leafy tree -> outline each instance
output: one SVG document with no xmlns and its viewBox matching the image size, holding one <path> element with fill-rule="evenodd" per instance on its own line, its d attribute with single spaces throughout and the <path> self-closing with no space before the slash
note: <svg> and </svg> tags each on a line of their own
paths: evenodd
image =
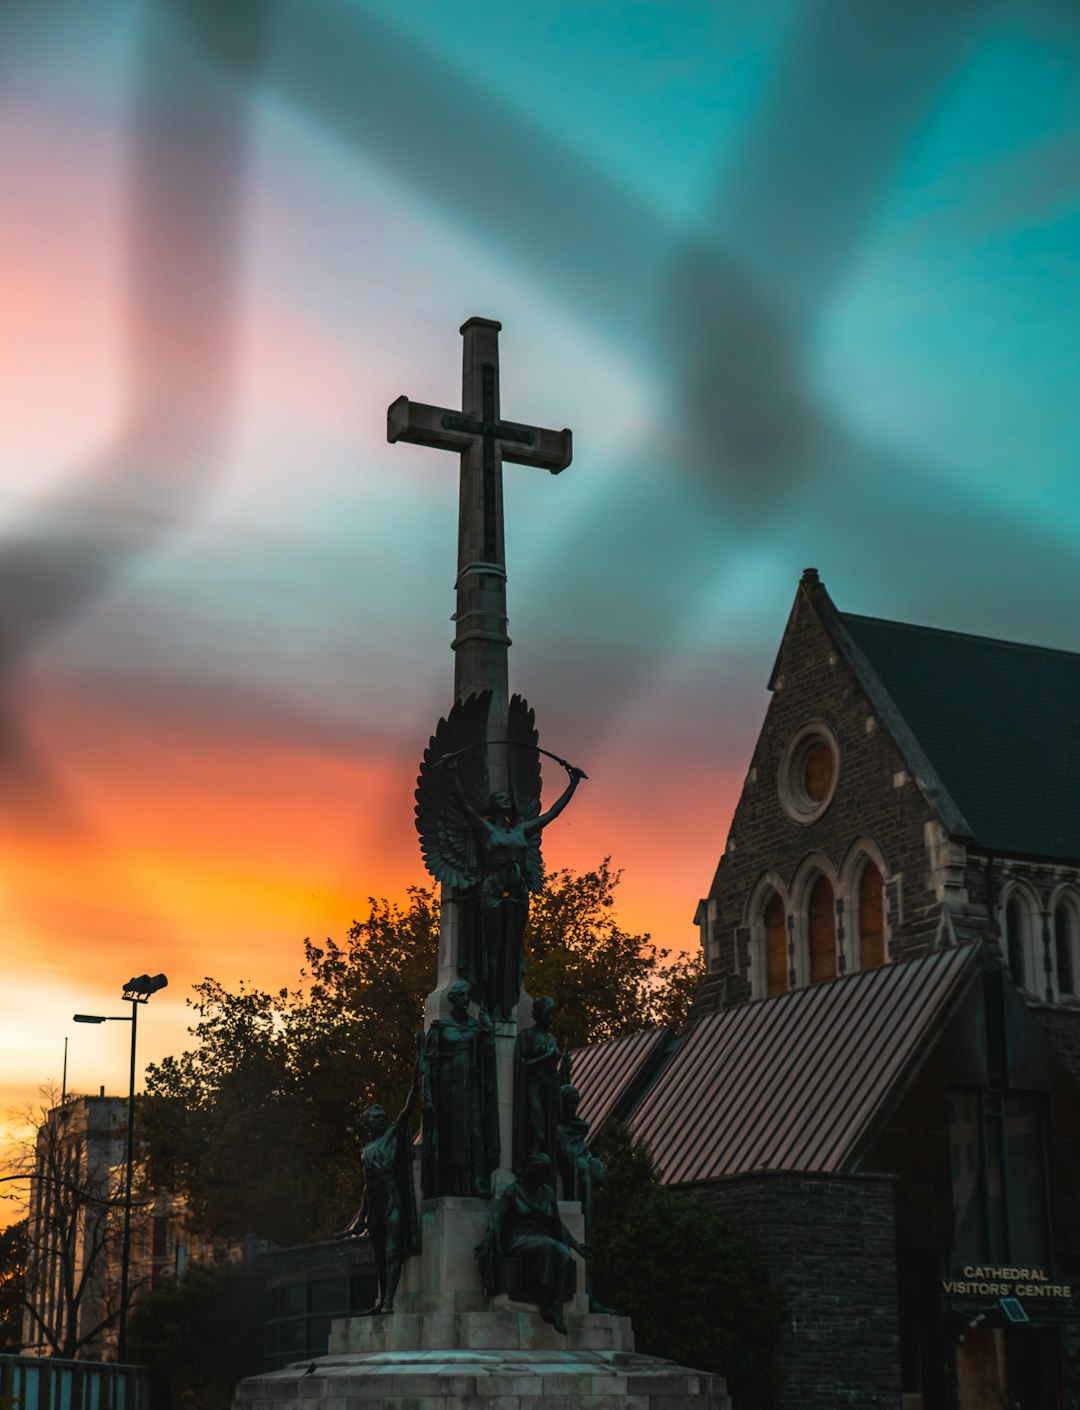
<svg viewBox="0 0 1080 1410">
<path fill-rule="evenodd" d="M 344 942 L 304 943 L 305 964 L 298 989 L 269 992 L 243 985 L 234 993 L 210 978 L 195 987 L 194 1048 L 149 1069 L 140 1127 L 146 1151 L 144 1177 L 155 1188 L 184 1194 L 193 1230 L 206 1237 L 234 1241 L 251 1231 L 285 1244 L 328 1235 L 360 1204 L 362 1113 L 376 1099 L 394 1113 L 405 1102 L 426 994 L 435 986 L 440 908 L 434 891 L 415 887 L 403 905 L 372 899 L 367 917 L 353 924 Z M 527 986 L 533 994 L 551 993 L 561 1004 L 557 1030 L 564 1045 L 579 1046 L 657 1023 L 682 1021 L 700 974 L 700 963 L 659 950 L 646 935 L 632 935 L 618 926 L 612 910 L 619 877 L 605 861 L 594 873 L 556 872 L 534 902 L 526 938 Z"/>
<path fill-rule="evenodd" d="M 526 934 L 526 987 L 533 995 L 550 994 L 560 1006 L 555 1028 L 563 1047 L 577 1048 L 658 1025 L 681 1026 L 704 973 L 700 955 L 677 955 L 652 943 L 650 935 L 631 934 L 620 927 L 614 914 L 615 892 L 621 876 L 605 858 L 596 870 L 578 874 L 566 868 L 547 877 L 544 891 L 533 899 Z"/>
<path fill-rule="evenodd" d="M 679 1193 L 662 1186 L 647 1147 L 634 1141 L 626 1126 L 608 1122 L 595 1146 L 608 1165 L 607 1178 L 595 1206 L 591 1239 L 593 1287 L 600 1300 L 632 1318 L 638 1350 L 726 1376 L 733 1403 L 743 1410 L 773 1410 L 778 1390 L 772 1350 L 783 1326 L 781 1296 L 769 1289 L 761 1262 L 741 1233 L 691 1194 Z"/>
<path fill-rule="evenodd" d="M 25 1218 L 0 1231 L 0 1351 L 18 1351 L 21 1345 L 21 1327 L 24 1308 L 27 1240 L 27 1221 Z"/>
<path fill-rule="evenodd" d="M 184 1194 L 191 1228 L 206 1237 L 234 1242 L 250 1231 L 287 1245 L 329 1233 L 343 1223 L 359 1202 L 363 1111 L 376 1099 L 394 1109 L 407 1092 L 416 1031 L 422 1026 L 424 994 L 434 985 L 439 915 L 432 893 L 414 887 L 405 906 L 372 899 L 368 918 L 352 925 L 345 945 L 303 943 L 307 964 L 299 990 L 263 991 L 243 984 L 235 993 L 210 978 L 195 987 L 195 1048 L 149 1068 L 140 1124 L 145 1150 L 143 1178 L 150 1186 Z"/>
<path fill-rule="evenodd" d="M 225 1263 L 189 1268 L 181 1283 L 169 1282 L 142 1297 L 132 1311 L 129 1326 L 129 1346 L 133 1361 L 148 1367 L 152 1374 L 154 1410 L 230 1410 L 237 1381 L 260 1370 L 262 1290 L 258 1277 L 242 1265 Z"/>
</svg>

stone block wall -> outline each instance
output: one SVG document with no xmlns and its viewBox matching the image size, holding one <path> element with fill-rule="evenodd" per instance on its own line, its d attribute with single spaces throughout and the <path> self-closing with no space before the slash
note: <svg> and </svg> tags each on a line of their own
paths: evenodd
<svg viewBox="0 0 1080 1410">
<path fill-rule="evenodd" d="M 1063 1063 L 1075 1080 L 1080 1081 L 1080 1009 L 1040 1005 L 1032 1007 L 1033 1015 L 1047 1033 Z"/>
<path fill-rule="evenodd" d="M 699 910 L 709 972 L 701 1008 L 740 1002 L 752 997 L 749 980 L 749 930 L 743 929 L 746 900 L 767 867 L 789 884 L 809 853 L 824 854 L 838 875 L 853 845 L 862 837 L 874 841 L 885 863 L 890 959 L 908 958 L 922 952 L 937 934 L 942 909 L 931 872 L 933 858 L 926 827 L 936 825 L 936 812 L 915 782 L 889 731 L 819 618 L 810 595 L 800 589 L 780 653 L 776 684 L 709 897 Z M 777 781 L 788 743 L 810 719 L 820 719 L 834 732 L 839 748 L 839 774 L 834 797 L 822 817 L 806 825 L 791 820 L 780 801 Z M 841 918 L 848 934 L 856 920 L 850 913 Z"/>
<path fill-rule="evenodd" d="M 761 1171 L 727 1178 L 686 1192 L 705 1202 L 742 1231 L 764 1259 L 770 1286 L 784 1291 L 785 1329 L 779 1349 L 779 1364 L 785 1380 L 779 1403 L 782 1410 L 833 1410 L 839 1406 L 895 1410 L 900 1403 L 901 1383 L 894 1218 L 895 1179 L 884 1175 L 826 1175 Z"/>
</svg>

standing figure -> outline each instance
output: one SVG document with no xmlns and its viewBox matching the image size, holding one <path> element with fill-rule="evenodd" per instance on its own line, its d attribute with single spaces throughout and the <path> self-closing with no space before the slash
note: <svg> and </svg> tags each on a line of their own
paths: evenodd
<svg viewBox="0 0 1080 1410">
<path fill-rule="evenodd" d="M 591 1243 L 594 1190 L 603 1185 L 607 1172 L 605 1163 L 591 1153 L 587 1140 L 590 1125 L 577 1115 L 580 1095 L 576 1087 L 568 1083 L 561 1087 L 562 1111 L 558 1127 L 556 1162 L 564 1200 L 580 1201 L 583 1213 L 586 1243 Z M 590 1313 L 611 1313 L 612 1309 L 603 1306 L 593 1297 L 590 1271 L 587 1265 L 585 1281 Z"/>
<path fill-rule="evenodd" d="M 412 1144 L 408 1123 L 416 1104 L 421 1082 L 420 1064 L 418 1060 L 410 1093 L 402 1111 L 392 1125 L 388 1121 L 385 1109 L 377 1104 L 368 1108 L 364 1118 L 369 1138 L 362 1151 L 361 1160 L 365 1175 L 365 1191 L 360 1210 L 339 1237 L 357 1237 L 366 1232 L 370 1235 L 375 1257 L 379 1286 L 378 1299 L 371 1313 L 392 1313 L 403 1260 L 420 1252 L 420 1237 L 412 1175 Z"/>
<path fill-rule="evenodd" d="M 519 1032 L 514 1049 L 514 1124 L 513 1167 L 515 1174 L 522 1176 L 529 1156 L 543 1154 L 554 1162 L 561 1103 L 560 1063 L 562 1057 L 557 1040 L 550 1031 L 557 1007 L 554 998 L 543 996 L 535 1000 L 532 1007 L 534 1026 Z"/>
<path fill-rule="evenodd" d="M 566 1331 L 562 1308 L 572 1291 L 570 1277 L 571 1249 L 588 1259 L 588 1247 L 579 1243 L 561 1221 L 555 1194 L 552 1161 L 545 1155 L 533 1155 L 527 1160 L 522 1177 L 507 1188 L 495 1205 L 484 1238 L 475 1250 L 485 1269 L 485 1285 L 492 1291 L 514 1291 L 518 1289 L 498 1288 L 492 1271 L 498 1259 L 508 1257 L 520 1260 L 528 1266 L 523 1275 L 530 1300 L 536 1300 L 542 1317 L 564 1336 Z"/>
<path fill-rule="evenodd" d="M 490 1172 L 498 1166 L 500 1153 L 497 1100 L 494 1028 L 485 1006 L 481 1002 L 478 1019 L 469 1015 L 470 987 L 466 980 L 457 980 L 447 991 L 451 1014 L 433 1021 L 425 1038 L 422 1057 L 424 1102 L 422 1157 L 422 1188 L 426 1199 L 446 1195 L 490 1196 Z"/>
<path fill-rule="evenodd" d="M 504 752 L 508 788 L 491 791 L 489 785 L 487 727 L 491 696 L 486 692 L 456 704 L 446 719 L 441 721 L 425 753 L 416 790 L 416 820 L 426 867 L 436 879 L 452 887 L 460 922 L 458 971 L 499 1022 L 512 1020 L 524 978 L 524 937 L 530 894 L 544 885 L 540 838 L 543 829 L 563 811 L 585 773 L 561 760 L 570 777 L 566 790 L 546 813 L 541 813 L 540 751 L 531 708 L 516 694 L 509 702 L 503 739 L 495 741 Z"/>
</svg>

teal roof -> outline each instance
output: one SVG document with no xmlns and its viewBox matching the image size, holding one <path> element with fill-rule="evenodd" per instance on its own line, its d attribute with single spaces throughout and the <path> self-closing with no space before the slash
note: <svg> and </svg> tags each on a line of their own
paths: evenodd
<svg viewBox="0 0 1080 1410">
<path fill-rule="evenodd" d="M 838 612 L 838 616 L 875 671 L 980 845 L 999 854 L 1075 860 L 1080 857 L 1080 655 L 1049 649 Z"/>
</svg>

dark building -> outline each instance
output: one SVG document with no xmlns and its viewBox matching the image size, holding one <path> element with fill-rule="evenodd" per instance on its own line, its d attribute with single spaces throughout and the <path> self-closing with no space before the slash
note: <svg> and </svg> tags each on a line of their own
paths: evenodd
<svg viewBox="0 0 1080 1410">
<path fill-rule="evenodd" d="M 771 1282 L 785 1289 L 788 1314 L 782 1348 L 786 1406 L 1063 1410 L 1080 1402 L 1070 1380 L 1080 1287 L 1080 762 L 1080 656 L 837 612 L 813 569 L 802 578 L 770 682 L 772 697 L 711 890 L 696 912 L 708 969 L 690 1024 L 682 1033 L 630 1038 L 580 1054 L 574 1069 L 593 1125 L 617 1114 L 648 1142 L 667 1182 L 706 1200 L 740 1224 L 759 1246 Z"/>
</svg>

